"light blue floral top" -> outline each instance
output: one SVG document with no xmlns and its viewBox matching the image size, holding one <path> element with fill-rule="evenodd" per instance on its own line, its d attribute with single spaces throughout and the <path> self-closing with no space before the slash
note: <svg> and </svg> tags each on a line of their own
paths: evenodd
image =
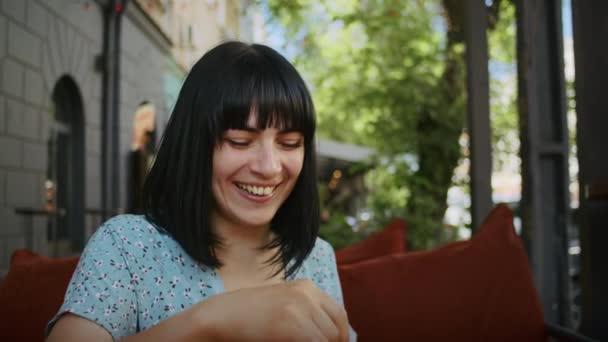
<svg viewBox="0 0 608 342">
<path fill-rule="evenodd" d="M 175 240 L 162 229 L 158 229 L 146 220 L 144 216 L 120 215 L 109 220 L 98 229 L 89 241 L 68 286 L 63 303 L 57 314 L 47 325 L 47 333 L 61 315 L 69 312 L 93 321 L 104 328 L 117 340 L 146 329 L 198 302 L 224 291 L 222 282 L 216 271 L 193 260 Z M 317 239 L 314 249 L 297 272 L 287 280 L 311 279 L 317 286 L 343 306 L 343 302 L 333 249 L 327 242 Z"/>
</svg>

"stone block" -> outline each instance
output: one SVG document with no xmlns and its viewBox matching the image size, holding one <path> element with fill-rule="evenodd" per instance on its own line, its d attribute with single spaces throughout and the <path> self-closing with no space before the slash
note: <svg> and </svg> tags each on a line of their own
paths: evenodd
<svg viewBox="0 0 608 342">
<path fill-rule="evenodd" d="M 2 206 L 0 206 L 0 219 L 2 223 L 0 226 L 0 236 L 7 236 L 14 235 L 23 234 L 25 221 L 23 217 L 17 214 L 13 208 Z"/>
<path fill-rule="evenodd" d="M 44 172 L 39 172 L 37 176 L 38 182 L 36 187 L 36 191 L 35 198 L 36 200 L 34 204 L 34 207 L 40 208 L 44 207 L 44 206 L 46 202 L 45 198 L 46 194 L 45 188 L 45 184 L 47 180 L 46 170 L 42 171 Z"/>
<path fill-rule="evenodd" d="M 6 55 L 7 45 L 7 27 L 8 23 L 7 22 L 6 17 L 0 14 L 0 58 L 4 57 Z"/>
<path fill-rule="evenodd" d="M 40 67 L 41 57 L 41 40 L 33 34 L 27 31 L 22 27 L 11 22 L 9 24 L 8 51 L 10 55 L 36 68 Z"/>
<path fill-rule="evenodd" d="M 4 240 L 0 237 L 0 279 L 3 279 L 7 275 L 9 267 L 10 259 L 6 251 L 6 248 L 4 244 Z"/>
<path fill-rule="evenodd" d="M 88 81 L 92 83 L 90 83 L 90 92 L 89 96 L 96 98 L 101 99 L 101 88 L 102 78 L 100 75 L 96 74 Z"/>
<path fill-rule="evenodd" d="M 100 149 L 101 141 L 101 133 L 97 127 L 87 126 L 86 129 L 86 145 L 85 145 L 87 153 L 90 152 L 90 153 L 99 154 L 101 153 Z"/>
<path fill-rule="evenodd" d="M 3 12 L 10 17 L 15 20 L 22 23 L 25 21 L 25 1 L 16 0 L 2 0 L 1 3 Z"/>
<path fill-rule="evenodd" d="M 79 84 L 80 88 L 80 92 L 83 99 L 83 109 L 86 119 L 86 113 L 89 109 L 90 108 L 91 94 L 92 87 L 91 83 L 93 82 L 91 75 L 88 71 L 84 71 L 84 73 L 89 77 L 87 77 L 80 83 Z"/>
<path fill-rule="evenodd" d="M 7 124 L 8 132 L 12 135 L 36 140 L 39 138 L 40 130 L 39 132 L 40 123 L 38 111 L 40 111 L 35 107 L 29 106 L 13 100 L 9 99 L 7 107 Z"/>
<path fill-rule="evenodd" d="M 6 197 L 7 204 L 16 207 L 34 207 L 40 200 L 36 198 L 39 193 L 39 183 L 37 180 L 37 175 L 32 173 L 7 171 Z"/>
<path fill-rule="evenodd" d="M 99 154 L 88 153 L 86 161 L 86 189 L 85 193 L 86 199 L 86 206 L 90 208 L 101 208 L 101 165 L 100 161 L 102 156 Z"/>
<path fill-rule="evenodd" d="M 44 104 L 44 96 L 51 96 L 46 94 L 45 86 L 43 81 L 42 76 L 39 72 L 28 68 L 25 71 L 25 80 L 24 97 L 29 103 L 34 105 L 41 106 Z"/>
<path fill-rule="evenodd" d="M 52 54 L 51 48 L 48 47 L 48 45 L 52 44 L 49 40 L 43 50 L 43 58 L 41 68 L 41 72 L 43 77 L 43 81 L 46 89 L 49 89 L 49 94 L 54 86 L 58 76 L 55 74 L 56 72 L 54 68 L 56 67 Z"/>
<path fill-rule="evenodd" d="M 18 249 L 27 248 L 25 240 L 25 235 L 23 234 L 21 235 L 8 237 L 4 238 L 5 250 L 9 257 L 10 258 L 14 251 Z"/>
<path fill-rule="evenodd" d="M 39 117 L 40 121 L 40 128 L 39 137 L 38 141 L 42 143 L 47 143 L 49 139 L 51 131 L 51 127 L 53 120 L 51 116 L 52 115 L 49 111 L 44 110 L 40 113 Z"/>
<path fill-rule="evenodd" d="M 0 96 L 0 133 L 1 133 L 5 132 L 6 122 L 6 105 L 5 98 L 2 96 Z"/>
<path fill-rule="evenodd" d="M 41 37 L 45 37 L 47 33 L 47 15 L 46 10 L 35 1 L 29 1 L 27 9 L 27 17 L 26 21 L 29 28 Z"/>
<path fill-rule="evenodd" d="M 46 217 L 38 216 L 33 219 L 33 225 L 32 250 L 37 253 L 41 255 L 49 255 L 48 232 L 47 234 L 49 219 Z"/>
<path fill-rule="evenodd" d="M 24 69 L 23 65 L 19 63 L 15 60 L 11 58 L 5 58 L 2 64 L 2 88 L 6 93 L 19 98 L 22 98 L 23 93 L 24 77 Z"/>
<path fill-rule="evenodd" d="M 67 41 L 66 47 L 71 52 L 63 55 L 66 59 L 71 71 L 78 74 L 77 64 L 80 62 L 75 59 L 77 58 L 81 58 L 80 53 L 80 48 L 82 44 L 81 38 L 71 26 L 67 25 L 63 27 L 66 28 L 64 39 Z M 79 77 L 76 74 L 75 77 Z"/>
<path fill-rule="evenodd" d="M 4 170 L 0 169 L 0 206 L 2 206 L 4 205 L 6 201 L 5 202 L 6 195 L 5 197 L 6 189 L 6 173 Z"/>
<path fill-rule="evenodd" d="M 39 107 L 31 106 L 26 105 L 24 113 L 25 115 L 25 134 L 27 134 L 27 137 L 33 140 L 39 141 L 40 137 L 40 121 L 41 111 Z"/>
<path fill-rule="evenodd" d="M 89 75 L 87 74 L 93 70 L 93 66 L 94 61 L 86 58 L 87 54 L 88 44 L 83 38 L 80 34 L 77 34 L 73 43 L 74 46 L 73 49 L 75 57 L 73 61 L 72 68 L 75 77 L 77 77 L 77 81 L 80 89 L 81 95 L 86 96 L 85 82 Z"/>
<path fill-rule="evenodd" d="M 25 142 L 23 145 L 23 167 L 30 170 L 46 172 L 47 166 L 47 146 L 42 144 L 36 143 Z"/>
<path fill-rule="evenodd" d="M 20 140 L 7 136 L 0 136 L 0 166 L 21 167 L 22 150 L 22 146 Z"/>
</svg>

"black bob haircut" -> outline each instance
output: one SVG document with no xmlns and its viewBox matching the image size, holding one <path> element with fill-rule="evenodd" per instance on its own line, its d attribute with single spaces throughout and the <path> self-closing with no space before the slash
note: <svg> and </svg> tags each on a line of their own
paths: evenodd
<svg viewBox="0 0 608 342">
<path fill-rule="evenodd" d="M 313 103 L 304 81 L 294 67 L 276 51 L 264 45 L 235 42 L 225 42 L 207 52 L 192 68 L 185 80 L 166 128 L 155 159 L 144 185 L 144 211 L 148 220 L 168 231 L 195 260 L 209 267 L 216 268 L 222 265 L 214 251 L 222 243 L 213 232 L 211 218 L 214 202 L 211 186 L 213 153 L 215 146 L 221 142 L 223 133 L 228 129 L 241 129 L 246 127 L 250 113 L 255 113 L 257 129 L 273 127 L 301 132 L 304 137 L 304 158 L 301 172 L 291 193 L 279 209 L 270 223 L 270 228 L 276 238 L 262 248 L 278 248 L 278 252 L 267 262 L 281 266 L 279 271 L 288 277 L 295 273 L 314 247 L 319 228 L 319 202 L 317 186 L 314 137 L 315 131 L 315 115 Z"/>
</svg>

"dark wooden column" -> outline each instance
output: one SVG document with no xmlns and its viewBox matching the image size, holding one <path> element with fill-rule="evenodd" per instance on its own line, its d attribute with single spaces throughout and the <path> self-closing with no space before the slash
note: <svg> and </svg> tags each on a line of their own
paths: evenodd
<svg viewBox="0 0 608 342">
<path fill-rule="evenodd" d="M 561 1 L 547 0 L 517 0 L 517 16 L 518 102 L 520 117 L 521 153 L 522 163 L 522 209 L 523 237 L 528 251 L 536 285 L 541 297 L 546 321 L 570 327 L 569 282 L 567 267 L 567 226 L 569 221 L 568 162 L 568 133 L 567 128 L 561 14 Z"/>
<path fill-rule="evenodd" d="M 468 131 L 469 135 L 470 157 L 471 214 L 473 231 L 478 228 L 493 206 L 492 197 L 491 179 L 492 167 L 489 110 L 489 86 L 488 63 L 487 22 L 487 10 L 484 0 L 466 0 L 465 9 L 465 31 L 467 79 Z"/>
<path fill-rule="evenodd" d="M 608 175 L 608 91 L 606 85 L 608 78 L 608 2 L 601 0 L 578 1 L 572 1 L 574 37 L 577 126 L 577 143 L 579 166 L 580 198 L 581 208 L 579 217 L 580 231 L 581 255 L 582 319 L 581 331 L 585 334 L 602 341 L 608 341 L 608 267 L 606 263 L 608 258 Z"/>
</svg>

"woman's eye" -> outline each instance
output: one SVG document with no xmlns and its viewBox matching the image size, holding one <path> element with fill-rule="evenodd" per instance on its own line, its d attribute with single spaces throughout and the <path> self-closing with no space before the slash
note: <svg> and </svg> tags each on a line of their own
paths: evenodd
<svg viewBox="0 0 608 342">
<path fill-rule="evenodd" d="M 285 147 L 288 148 L 297 148 L 301 146 L 302 144 L 302 139 L 297 139 L 299 140 L 292 140 L 282 141 L 280 144 Z"/>
<path fill-rule="evenodd" d="M 249 140 L 237 139 L 225 139 L 230 145 L 238 147 L 247 147 L 250 143 L 250 141 Z"/>
</svg>

